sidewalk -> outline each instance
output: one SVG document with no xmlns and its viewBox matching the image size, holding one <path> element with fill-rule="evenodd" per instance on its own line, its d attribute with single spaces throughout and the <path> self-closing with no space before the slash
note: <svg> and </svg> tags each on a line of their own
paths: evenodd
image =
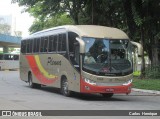
<svg viewBox="0 0 160 119">
<path fill-rule="evenodd" d="M 132 88 L 133 91 L 138 92 L 150 93 L 160 95 L 160 91 L 153 90 L 149 90 L 141 89 Z"/>
</svg>

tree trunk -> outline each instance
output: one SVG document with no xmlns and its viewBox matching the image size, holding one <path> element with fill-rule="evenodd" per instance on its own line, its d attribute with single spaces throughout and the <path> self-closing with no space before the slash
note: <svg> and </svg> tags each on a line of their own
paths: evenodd
<svg viewBox="0 0 160 119">
<path fill-rule="evenodd" d="M 145 65 L 144 52 L 144 47 L 145 43 L 144 36 L 144 29 L 141 25 L 140 29 L 141 31 L 141 43 L 143 47 L 142 58 L 141 71 L 140 79 L 141 78 L 142 79 L 144 79 L 145 75 Z"/>
<path fill-rule="evenodd" d="M 154 44 L 152 46 L 152 65 L 155 66 L 159 65 L 159 60 L 158 53 L 159 55 L 158 48 L 158 42 L 155 38 L 154 40 Z"/>
<path fill-rule="evenodd" d="M 124 10 L 126 16 L 127 22 L 128 27 L 130 32 L 129 35 L 130 38 L 133 39 L 133 37 L 136 32 L 135 33 L 136 29 L 136 25 L 134 21 L 132 10 L 131 4 L 131 0 L 125 0 L 125 2 L 123 2 Z"/>
</svg>

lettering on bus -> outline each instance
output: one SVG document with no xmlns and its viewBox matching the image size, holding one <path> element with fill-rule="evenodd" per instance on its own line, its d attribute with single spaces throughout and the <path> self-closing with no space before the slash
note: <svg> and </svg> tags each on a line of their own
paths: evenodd
<svg viewBox="0 0 160 119">
<path fill-rule="evenodd" d="M 61 65 L 61 61 L 53 61 L 55 60 L 51 57 L 48 57 L 48 59 L 47 66 L 48 64 L 53 65 Z"/>
</svg>

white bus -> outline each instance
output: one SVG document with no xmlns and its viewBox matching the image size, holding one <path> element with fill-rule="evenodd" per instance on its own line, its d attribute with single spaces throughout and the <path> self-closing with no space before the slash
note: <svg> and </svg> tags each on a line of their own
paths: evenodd
<svg viewBox="0 0 160 119">
<path fill-rule="evenodd" d="M 111 97 L 117 93 L 129 94 L 131 92 L 133 67 L 132 60 L 132 46 L 130 41 L 128 37 L 124 32 L 119 29 L 101 26 L 91 25 L 67 25 L 53 28 L 37 32 L 23 39 L 21 43 L 20 64 L 20 77 L 23 81 L 28 82 L 30 87 L 35 88 L 39 88 L 43 85 L 55 87 L 61 89 L 62 94 L 66 96 L 70 96 L 71 92 L 88 93 L 99 93 L 106 97 Z M 140 55 L 142 49 L 138 43 L 131 42 L 138 45 L 139 53 Z"/>
<path fill-rule="evenodd" d="M 6 53 L 2 53 L 1 55 L 0 53 L 0 70 L 15 70 L 19 69 L 19 54 Z"/>
</svg>

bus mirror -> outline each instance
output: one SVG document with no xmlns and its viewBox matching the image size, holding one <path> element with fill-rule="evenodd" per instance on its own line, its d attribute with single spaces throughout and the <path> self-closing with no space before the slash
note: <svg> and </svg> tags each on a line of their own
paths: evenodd
<svg viewBox="0 0 160 119">
<path fill-rule="evenodd" d="M 85 42 L 81 39 L 77 37 L 76 39 L 78 42 L 80 46 L 80 53 L 85 53 Z"/>
<path fill-rule="evenodd" d="M 136 42 L 131 41 L 132 45 L 136 46 L 138 49 L 138 56 L 142 56 L 143 48 L 141 44 Z"/>
</svg>

